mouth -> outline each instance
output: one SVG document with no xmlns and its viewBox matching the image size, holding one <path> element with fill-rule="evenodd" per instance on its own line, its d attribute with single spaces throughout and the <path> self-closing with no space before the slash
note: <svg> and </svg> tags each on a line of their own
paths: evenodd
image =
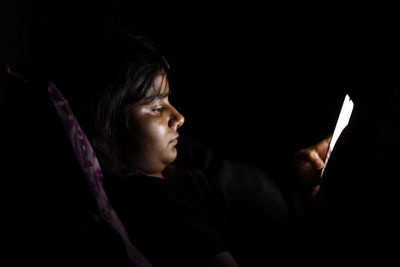
<svg viewBox="0 0 400 267">
<path fill-rule="evenodd" d="M 178 142 L 179 135 L 177 135 L 177 136 L 170 140 L 169 144 L 171 144 L 176 145 Z"/>
</svg>

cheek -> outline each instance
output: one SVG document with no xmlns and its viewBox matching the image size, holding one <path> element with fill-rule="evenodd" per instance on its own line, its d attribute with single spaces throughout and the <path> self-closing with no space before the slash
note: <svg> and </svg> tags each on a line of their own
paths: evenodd
<svg viewBox="0 0 400 267">
<path fill-rule="evenodd" d="M 166 141 L 167 139 L 168 128 L 161 122 L 163 121 L 153 120 L 149 120 L 147 121 L 141 125 L 141 136 L 142 142 L 143 142 L 148 146 L 155 146 L 160 144 Z"/>
<path fill-rule="evenodd" d="M 155 124 L 151 124 L 149 128 L 149 133 L 151 136 L 154 142 L 160 142 L 166 139 L 167 133 L 167 129 L 163 124 L 157 123 L 153 123 Z"/>
<path fill-rule="evenodd" d="M 171 136 L 170 130 L 168 126 L 164 120 L 156 120 L 148 120 L 144 122 L 140 126 L 141 132 L 135 142 L 136 144 L 134 149 L 140 157 L 152 160 L 156 159 L 160 161 L 164 164 L 168 164 L 172 162 L 176 158 L 177 152 L 174 146 L 169 143 Z"/>
</svg>

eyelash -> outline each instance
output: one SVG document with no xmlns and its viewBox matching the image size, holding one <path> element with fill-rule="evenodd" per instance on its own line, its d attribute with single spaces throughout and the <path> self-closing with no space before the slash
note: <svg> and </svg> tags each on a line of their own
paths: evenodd
<svg viewBox="0 0 400 267">
<path fill-rule="evenodd" d="M 165 110 L 165 107 L 163 106 L 159 106 L 154 108 L 151 110 L 154 112 L 162 113 L 161 112 Z"/>
</svg>

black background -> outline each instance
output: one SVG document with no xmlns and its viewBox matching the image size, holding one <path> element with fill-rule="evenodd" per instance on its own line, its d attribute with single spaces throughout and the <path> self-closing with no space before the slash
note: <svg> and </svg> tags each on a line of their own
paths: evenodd
<svg viewBox="0 0 400 267">
<path fill-rule="evenodd" d="M 0 3 L 0 63 L 9 65 L 22 73 L 43 75 L 55 81 L 65 95 L 74 88 L 69 80 L 77 71 L 70 59 L 78 54 L 80 45 L 108 32 L 125 29 L 135 34 L 145 35 L 156 42 L 172 67 L 172 101 L 186 118 L 182 133 L 196 138 L 221 154 L 233 160 L 258 164 L 277 176 L 296 150 L 328 136 L 333 130 L 345 92 L 351 89 L 380 101 L 385 87 L 399 78 L 399 18 L 395 7 L 370 5 L 309 4 L 231 3 L 194 3 L 165 1 L 161 3 L 130 1 L 56 1 L 5 1 Z M 4 229 L 6 246 L 14 262 L 35 261 L 34 256 L 40 262 L 52 255 L 63 255 L 78 244 L 82 244 L 81 235 L 77 235 L 74 226 L 82 224 L 79 214 L 80 198 L 71 201 L 71 191 L 77 190 L 74 185 L 84 181 L 75 175 L 81 172 L 73 158 L 71 146 L 47 97 L 46 84 L 32 88 L 25 88 L 10 82 L 2 69 L 0 73 L 0 93 L 2 165 L 2 198 L 7 207 L 3 212 L 6 216 Z M 30 257 L 21 257 L 20 252 L 28 253 Z M 65 244 L 65 250 L 59 249 L 60 243 Z M 72 257 L 53 257 L 58 260 Z"/>
<path fill-rule="evenodd" d="M 41 71 L 61 77 L 60 84 L 72 73 L 73 65 L 67 59 L 76 53 L 80 43 L 110 31 L 125 29 L 135 34 L 145 35 L 156 42 L 173 67 L 173 92 L 172 100 L 186 118 L 186 123 L 181 132 L 193 136 L 222 154 L 234 160 L 257 163 L 272 171 L 278 171 L 295 150 L 320 140 L 332 132 L 344 94 L 348 88 L 374 83 L 376 94 L 387 77 L 395 77 L 398 70 L 397 36 L 399 19 L 390 13 L 390 7 L 336 5 L 276 4 L 255 4 L 247 1 L 242 3 L 170 2 L 110 1 L 103 3 L 96 1 L 55 1 L 49 2 L 3 1 L 1 5 L 1 61 L 18 69 Z M 13 113 L 13 98 L 4 102 L 9 112 Z M 61 88 L 65 93 L 70 89 L 66 86 Z"/>
</svg>

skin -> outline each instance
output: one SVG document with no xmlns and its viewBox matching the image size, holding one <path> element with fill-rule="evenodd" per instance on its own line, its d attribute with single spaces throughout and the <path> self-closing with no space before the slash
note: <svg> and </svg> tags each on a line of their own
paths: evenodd
<svg viewBox="0 0 400 267">
<path fill-rule="evenodd" d="M 311 197 L 315 197 L 320 189 L 321 171 L 325 166 L 325 161 L 330 141 L 333 136 L 329 136 L 317 143 L 309 147 L 300 150 L 297 153 L 294 160 L 294 170 L 302 179 L 304 184 L 308 184 L 312 186 Z"/>
<path fill-rule="evenodd" d="M 149 103 L 144 99 L 136 103 L 132 104 L 129 110 L 132 127 L 126 153 L 129 155 L 128 162 L 130 166 L 145 173 L 150 176 L 156 177 L 161 179 L 165 178 L 164 172 L 177 157 L 176 145 L 179 137 L 178 130 L 183 124 L 185 119 L 169 101 L 168 95 L 170 91 L 168 81 L 165 75 L 161 74 L 156 77 L 152 88 L 146 97 L 162 96 Z M 318 183 L 320 170 L 324 167 L 324 161 L 330 138 L 330 136 L 320 142 L 307 148 L 300 150 L 297 154 L 295 161 L 295 169 L 303 178 L 305 183 Z M 224 251 L 211 258 L 207 266 L 217 267 L 239 267 L 229 251 Z M 320 187 L 316 184 L 314 195 Z"/>
<path fill-rule="evenodd" d="M 184 118 L 169 101 L 168 95 L 170 91 L 168 81 L 165 75 L 159 74 L 154 81 L 153 86 L 146 97 L 140 101 L 131 105 L 130 110 L 130 123 L 133 125 L 128 146 L 129 151 L 128 155 L 130 155 L 128 161 L 130 166 L 143 172 L 151 176 L 159 178 L 164 178 L 163 172 L 166 167 L 176 159 L 177 155 L 176 145 L 179 137 L 178 130 L 184 123 Z M 155 95 L 161 97 L 147 104 L 147 97 L 151 97 Z"/>
</svg>

